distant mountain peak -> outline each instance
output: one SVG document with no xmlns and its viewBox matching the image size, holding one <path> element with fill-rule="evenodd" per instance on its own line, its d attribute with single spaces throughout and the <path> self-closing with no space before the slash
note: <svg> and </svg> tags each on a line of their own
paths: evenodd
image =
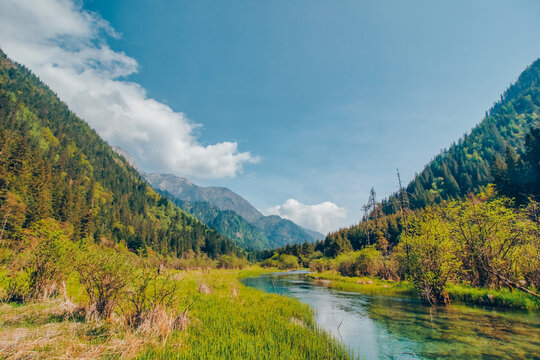
<svg viewBox="0 0 540 360">
<path fill-rule="evenodd" d="M 219 214 L 211 208 L 214 206 L 222 211 L 232 211 L 238 215 L 246 221 L 261 230 L 267 240 L 267 247 L 280 247 L 290 243 L 315 242 L 313 241 L 324 239 L 324 235 L 311 230 L 305 229 L 291 221 L 275 215 L 265 216 L 242 197 L 226 187 L 204 187 L 196 185 L 187 179 L 170 174 L 163 174 L 153 173 L 144 175 L 150 185 L 174 198 L 181 207 L 211 226 L 214 225 L 216 229 L 231 226 L 223 222 L 225 214 Z M 235 236 L 228 231 L 227 235 L 238 238 L 239 242 L 245 244 L 241 236 Z M 254 231 L 250 228 L 250 234 L 255 235 Z M 180 202 L 194 203 L 192 205 Z M 209 218 L 210 213 L 215 218 Z M 266 241 L 259 236 L 259 240 Z M 242 224 L 243 229 L 247 227 Z M 220 219 L 220 224 L 216 223 Z M 227 231 L 232 230 L 228 227 Z"/>
<path fill-rule="evenodd" d="M 302 227 L 289 220 L 280 217 L 276 215 L 265 216 L 242 197 L 226 187 L 207 187 L 196 185 L 188 179 L 172 174 L 146 173 L 139 168 L 133 156 L 119 146 L 113 146 L 114 151 L 124 158 L 132 167 L 139 171 L 152 187 L 166 194 L 182 208 L 190 213 L 206 224 L 218 230 L 222 230 L 223 234 L 236 239 L 238 244 L 246 248 L 265 248 L 280 247 L 290 243 L 311 242 L 324 239 L 324 235 Z M 231 232 L 231 223 L 250 234 L 250 239 L 245 239 L 246 233 L 240 232 Z M 222 212 L 233 211 L 240 219 L 233 220 L 234 216 Z M 255 228 L 251 228 L 241 222 L 243 221 Z M 260 233 L 254 229 L 259 229 Z M 254 243 L 249 244 L 250 240 Z"/>
<path fill-rule="evenodd" d="M 264 216 L 244 198 L 225 187 L 204 187 L 194 184 L 186 178 L 180 177 L 170 174 L 149 173 L 143 175 L 151 185 L 162 191 L 165 191 L 180 200 L 194 202 L 207 202 L 214 205 L 222 210 L 233 210 L 249 222 L 252 223 Z"/>
</svg>

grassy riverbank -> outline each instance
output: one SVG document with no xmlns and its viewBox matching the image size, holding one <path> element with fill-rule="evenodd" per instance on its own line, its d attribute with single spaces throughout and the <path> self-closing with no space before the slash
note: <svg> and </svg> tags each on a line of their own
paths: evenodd
<svg viewBox="0 0 540 360">
<path fill-rule="evenodd" d="M 540 311 L 540 299 L 517 290 L 512 291 L 507 288 L 502 288 L 498 290 L 490 289 L 474 288 L 462 285 L 448 284 L 447 287 L 447 291 L 451 300 L 471 304 L 484 305 L 496 307 L 517 309 L 533 311 Z"/>
<path fill-rule="evenodd" d="M 377 295 L 399 297 L 410 298 L 414 298 L 416 294 L 413 287 L 408 282 L 395 282 L 382 280 L 374 278 L 362 277 L 347 277 L 339 275 L 337 272 L 331 271 L 327 271 L 320 273 L 310 273 L 306 275 L 313 279 L 315 279 L 318 284 L 339 290 L 362 293 L 368 295 Z"/>
<path fill-rule="evenodd" d="M 317 281 L 320 285 L 340 290 L 360 293 L 370 295 L 374 295 L 389 296 L 407 298 L 414 298 L 418 297 L 414 287 L 406 281 L 400 282 L 387 281 L 374 278 L 362 277 L 348 277 L 342 276 L 332 270 L 320 273 L 309 273 L 307 276 Z M 517 290 L 511 291 L 505 287 L 498 290 L 492 289 L 481 289 L 469 287 L 461 285 L 449 284 L 447 287 L 447 291 L 451 300 L 473 305 L 479 305 L 535 311 L 540 311 L 540 299 L 534 297 Z"/>
<path fill-rule="evenodd" d="M 67 284 L 67 298 L 58 298 L 24 305 L 0 304 L 0 352 L 2 356 L 53 358 L 57 357 L 104 358 L 177 359 L 326 359 L 350 359 L 343 347 L 317 327 L 311 309 L 297 300 L 263 292 L 243 286 L 239 281 L 239 277 L 255 276 L 267 271 L 256 267 L 249 270 L 213 270 L 178 272 L 173 275 L 179 285 L 177 295 L 181 298 L 176 305 L 176 309 L 164 309 L 163 319 L 150 329 L 141 327 L 134 329 L 123 322 L 120 308 L 110 318 L 100 321 L 87 321 L 77 312 L 78 305 L 71 302 L 77 300 L 84 304 L 84 294 L 74 280 Z M 174 320 L 183 322 L 173 330 L 170 325 L 172 311 L 182 315 Z"/>
</svg>

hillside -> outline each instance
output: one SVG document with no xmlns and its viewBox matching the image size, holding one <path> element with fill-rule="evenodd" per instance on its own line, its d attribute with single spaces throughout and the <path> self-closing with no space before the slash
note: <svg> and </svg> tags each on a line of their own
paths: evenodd
<svg viewBox="0 0 540 360">
<path fill-rule="evenodd" d="M 309 235 L 316 240 L 323 240 L 325 239 L 325 235 L 322 234 L 322 233 L 312 230 L 302 227 L 302 230 L 306 232 Z"/>
<path fill-rule="evenodd" d="M 525 151 L 526 138 L 532 129 L 539 127 L 540 101 L 540 60 L 537 60 L 519 76 L 518 80 L 505 91 L 500 100 L 486 113 L 486 117 L 459 141 L 440 153 L 405 187 L 405 191 L 393 194 L 389 198 L 371 206 L 368 215 L 360 223 L 327 235 L 323 251 L 331 256 L 353 249 L 358 250 L 381 240 L 391 248 L 399 243 L 403 228 L 403 223 L 400 212 L 401 206 L 414 210 L 422 209 L 429 205 L 436 204 L 448 199 L 465 200 L 470 193 L 478 194 L 486 190 L 489 194 L 493 189 L 486 189 L 486 185 L 493 183 L 501 195 L 506 195 L 517 200 L 530 195 L 515 190 L 523 185 L 513 179 L 504 187 L 504 170 L 513 162 L 514 172 L 510 171 L 510 177 L 526 180 L 528 170 L 522 167 L 516 158 Z"/>
<path fill-rule="evenodd" d="M 44 84 L 25 67 L 12 63 L 2 51 L 0 61 L 0 218 L 2 225 L 0 239 L 22 239 L 26 230 L 42 219 L 52 218 L 71 230 L 72 240 L 89 238 L 97 242 L 108 240 L 119 242 L 125 241 L 128 247 L 134 250 L 150 247 L 161 253 L 170 253 L 179 256 L 186 253 L 206 253 L 213 257 L 226 253 L 240 251 L 232 242 L 184 212 L 151 189 L 140 175 L 84 122 L 79 118 Z"/>
<path fill-rule="evenodd" d="M 288 220 L 275 216 L 263 216 L 253 224 L 250 223 L 242 217 L 231 210 L 221 210 L 217 207 L 207 202 L 192 202 L 179 200 L 166 192 L 162 192 L 163 196 L 168 198 L 181 208 L 221 234 L 235 241 L 236 244 L 247 250 L 265 250 L 278 248 L 286 245 L 313 241 L 324 239 L 323 235 L 313 231 L 305 229 Z"/>
<path fill-rule="evenodd" d="M 195 217 L 205 224 L 227 237 L 235 241 L 237 245 L 245 249 L 252 250 L 259 250 L 268 249 L 276 247 L 265 235 L 262 231 L 231 210 L 220 210 L 218 207 L 206 202 L 191 202 L 178 200 L 165 193 L 163 195 L 167 197 L 182 209 Z"/>
<path fill-rule="evenodd" d="M 246 200 L 229 189 L 220 187 L 201 187 L 184 178 L 169 174 L 143 174 L 148 182 L 156 189 L 163 192 L 169 199 L 204 223 L 226 236 L 234 240 L 245 249 L 270 249 L 296 243 L 313 242 L 317 240 L 324 239 L 324 235 L 314 231 L 303 228 L 291 221 L 277 216 L 264 216 Z M 128 153 L 126 159 L 130 158 Z"/>
<path fill-rule="evenodd" d="M 314 237 L 301 227 L 291 221 L 275 215 L 272 215 L 261 218 L 255 222 L 255 226 L 261 229 L 266 235 L 275 245 L 274 247 L 284 246 L 288 244 L 298 244 L 306 242 L 315 242 L 318 238 Z"/>
<path fill-rule="evenodd" d="M 507 147 L 513 149 L 518 153 L 522 152 L 525 140 L 525 136 L 531 128 L 540 125 L 538 117 L 540 112 L 540 58 L 531 65 L 519 76 L 518 80 L 505 91 L 500 100 L 486 113 L 486 117 L 468 134 L 464 135 L 459 141 L 443 151 L 432 160 L 406 187 L 405 200 L 412 209 L 422 208 L 428 204 L 437 203 L 445 199 L 463 199 L 471 192 L 475 193 L 494 180 L 491 171 L 491 165 L 496 157 L 503 157 Z M 384 213 L 388 214 L 397 212 L 400 207 L 400 194 L 394 194 L 382 203 Z"/>
<path fill-rule="evenodd" d="M 183 201 L 196 202 L 206 202 L 214 205 L 223 210 L 231 210 L 235 212 L 251 223 L 264 216 L 246 200 L 229 189 L 222 187 L 204 187 L 194 184 L 187 179 L 170 174 L 162 174 L 153 173 L 143 175 L 153 187 L 169 193 L 176 198 Z"/>
</svg>

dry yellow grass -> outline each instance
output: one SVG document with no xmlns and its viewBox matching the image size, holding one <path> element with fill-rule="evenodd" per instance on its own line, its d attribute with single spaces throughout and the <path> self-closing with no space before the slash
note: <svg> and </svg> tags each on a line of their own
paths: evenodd
<svg viewBox="0 0 540 360">
<path fill-rule="evenodd" d="M 204 282 L 200 282 L 198 285 L 198 289 L 199 293 L 202 293 L 207 295 L 213 293 L 213 288 L 205 283 Z"/>
<path fill-rule="evenodd" d="M 160 308 L 155 309 L 144 315 L 144 321 L 135 329 L 129 326 L 123 317 L 115 316 L 105 321 L 84 321 L 84 316 L 78 313 L 79 307 L 69 301 L 59 300 L 49 300 L 49 301 L 21 306 L 13 306 L 5 304 L 0 305 L 0 359 L 12 360 L 17 359 L 36 359 L 45 358 L 68 359 L 96 359 L 105 357 L 134 358 L 144 348 L 155 346 L 163 346 L 174 330 L 185 331 L 189 323 L 189 314 L 187 310 L 179 314 L 170 309 Z M 180 347 L 182 342 L 176 341 L 175 346 Z"/>
</svg>

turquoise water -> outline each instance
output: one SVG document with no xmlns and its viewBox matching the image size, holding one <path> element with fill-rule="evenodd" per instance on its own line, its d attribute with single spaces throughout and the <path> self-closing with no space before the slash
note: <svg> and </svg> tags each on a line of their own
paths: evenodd
<svg viewBox="0 0 540 360">
<path fill-rule="evenodd" d="M 540 359 L 540 314 L 514 311 L 505 311 L 460 305 L 454 305 L 433 309 L 416 300 L 377 296 L 371 296 L 346 292 L 318 286 L 302 272 L 290 272 L 264 275 L 243 280 L 244 284 L 268 292 L 274 292 L 274 284 L 276 293 L 296 298 L 310 305 L 315 312 L 318 324 L 327 331 L 340 340 L 361 358 L 374 359 Z"/>
</svg>

